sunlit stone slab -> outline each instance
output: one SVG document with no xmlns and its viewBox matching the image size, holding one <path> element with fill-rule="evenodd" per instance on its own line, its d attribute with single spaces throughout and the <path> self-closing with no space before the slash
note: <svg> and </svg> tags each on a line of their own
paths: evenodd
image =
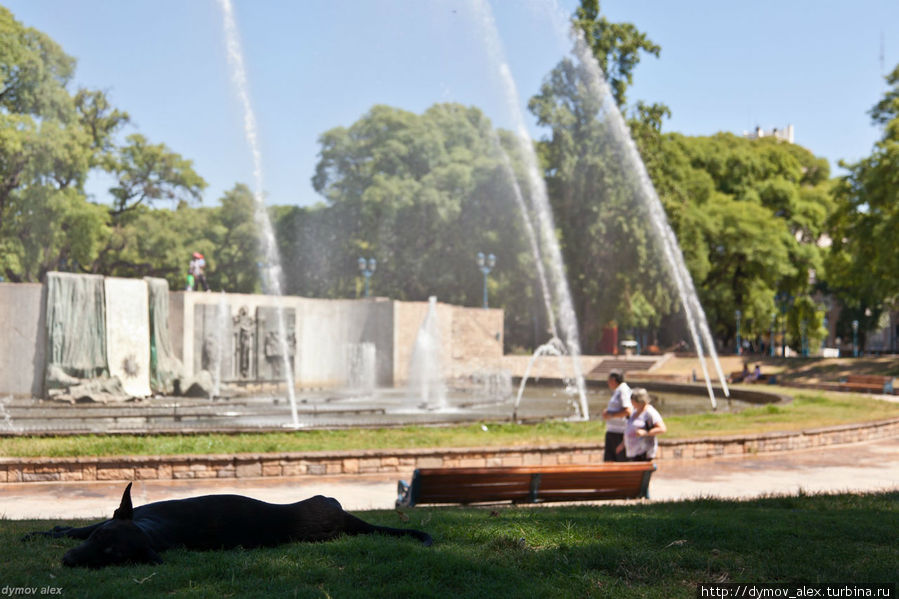
<svg viewBox="0 0 899 599">
<path fill-rule="evenodd" d="M 121 380 L 126 392 L 133 396 L 142 397 L 151 395 L 149 375 L 150 355 L 150 336 L 147 282 L 137 279 L 105 278 L 107 354 L 110 376 L 116 376 Z"/>
</svg>

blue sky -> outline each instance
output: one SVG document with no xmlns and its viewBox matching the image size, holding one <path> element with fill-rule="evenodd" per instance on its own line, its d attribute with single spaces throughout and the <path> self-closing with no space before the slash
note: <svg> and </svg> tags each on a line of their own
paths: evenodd
<svg viewBox="0 0 899 599">
<path fill-rule="evenodd" d="M 868 154 L 879 133 L 865 113 L 886 91 L 882 76 L 899 62 L 899 3 L 894 0 L 722 2 L 718 0 L 603 0 L 600 7 L 611 20 L 632 22 L 663 48 L 661 58 L 644 57 L 628 99 L 666 102 L 674 113 L 664 129 L 694 135 L 795 125 L 796 142 L 836 163 L 839 159 L 856 160 Z M 387 104 L 419 113 L 435 102 L 452 101 L 479 106 L 500 126 L 512 127 L 494 65 L 489 62 L 468 0 L 233 0 L 262 150 L 265 190 L 269 204 L 310 204 L 320 201 L 310 183 L 316 161 L 318 135 L 332 127 L 350 125 L 375 104 Z M 131 128 L 193 160 L 197 170 L 209 183 L 203 203 L 211 206 L 238 181 L 252 185 L 252 158 L 243 134 L 241 110 L 229 76 L 220 8 L 216 0 L 0 0 L 22 22 L 48 34 L 79 62 L 74 85 L 107 90 L 114 105 L 132 114 Z M 492 11 L 523 105 L 570 46 L 551 23 L 553 15 L 571 15 L 577 2 L 573 0 L 492 0 Z M 106 201 L 106 181 L 92 178 L 88 188 L 98 201 Z"/>
</svg>

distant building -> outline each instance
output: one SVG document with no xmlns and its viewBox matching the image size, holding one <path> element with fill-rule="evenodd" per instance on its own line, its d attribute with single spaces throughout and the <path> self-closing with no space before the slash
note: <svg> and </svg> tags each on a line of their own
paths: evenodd
<svg viewBox="0 0 899 599">
<path fill-rule="evenodd" d="M 743 136 L 749 139 L 756 139 L 764 137 L 771 137 L 791 143 L 794 143 L 794 128 L 792 124 L 783 129 L 775 128 L 771 130 L 765 130 L 760 127 L 756 127 L 755 130 L 750 132 L 744 131 Z"/>
</svg>

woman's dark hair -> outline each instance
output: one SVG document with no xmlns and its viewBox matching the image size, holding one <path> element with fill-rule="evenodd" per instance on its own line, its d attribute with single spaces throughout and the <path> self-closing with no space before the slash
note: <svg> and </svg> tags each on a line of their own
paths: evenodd
<svg viewBox="0 0 899 599">
<path fill-rule="evenodd" d="M 622 371 L 616 369 L 609 372 L 608 378 L 615 380 L 617 384 L 621 384 L 624 380 L 624 376 Z"/>
</svg>

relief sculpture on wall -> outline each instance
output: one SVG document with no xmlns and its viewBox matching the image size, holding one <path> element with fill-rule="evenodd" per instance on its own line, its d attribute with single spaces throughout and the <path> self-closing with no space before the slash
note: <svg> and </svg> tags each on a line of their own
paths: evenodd
<svg viewBox="0 0 899 599">
<path fill-rule="evenodd" d="M 295 369 L 296 343 L 295 325 L 296 321 L 295 309 L 291 308 L 280 309 L 283 315 L 283 328 L 285 332 L 286 343 L 282 340 L 281 325 L 279 321 L 279 309 L 275 307 L 262 307 L 257 307 L 257 331 L 258 337 L 262 342 L 258 363 L 258 376 L 259 380 L 276 381 L 285 380 L 287 376 L 285 369 L 285 361 L 290 365 L 291 369 Z M 287 360 L 285 360 L 285 349 L 287 354 Z"/>
</svg>

